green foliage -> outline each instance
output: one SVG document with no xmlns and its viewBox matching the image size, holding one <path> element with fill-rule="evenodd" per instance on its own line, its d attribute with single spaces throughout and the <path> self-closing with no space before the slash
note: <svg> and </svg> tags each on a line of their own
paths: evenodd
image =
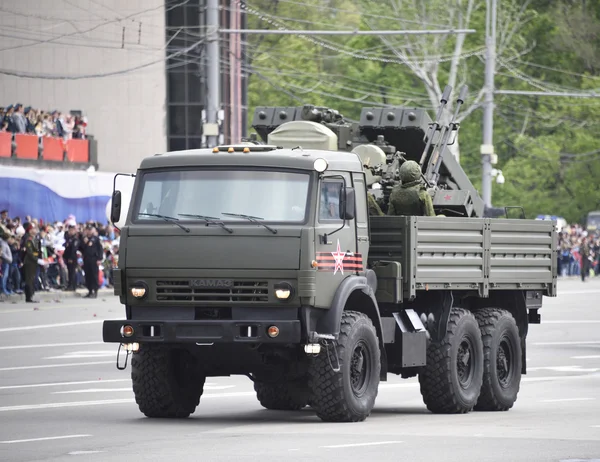
<svg viewBox="0 0 600 462">
<path fill-rule="evenodd" d="M 248 35 L 249 122 L 257 105 L 300 105 L 304 103 L 327 106 L 338 110 L 348 118 L 356 120 L 362 107 L 397 105 L 428 108 L 432 116 L 435 112 L 435 84 L 442 88 L 454 73 L 457 91 L 460 83 L 468 83 L 470 91 L 465 110 L 472 104 L 483 85 L 484 56 L 477 52 L 485 46 L 486 0 L 292 0 L 251 0 L 245 3 L 249 28 L 324 29 L 423 29 L 474 28 L 477 33 L 465 35 L 459 60 L 452 60 L 458 36 L 338 36 Z M 506 183 L 493 185 L 493 202 L 495 206 L 522 205 L 530 218 L 540 214 L 560 215 L 571 221 L 581 221 L 590 210 L 600 210 L 600 98 L 497 95 L 495 99 L 494 145 Z M 600 0 L 498 0 L 498 58 L 495 81 L 496 89 L 572 92 L 600 92 Z M 477 104 L 461 123 L 460 150 L 461 164 L 476 186 L 481 185 L 482 108 Z M 403 57 L 417 63 L 416 68 L 403 63 Z"/>
</svg>

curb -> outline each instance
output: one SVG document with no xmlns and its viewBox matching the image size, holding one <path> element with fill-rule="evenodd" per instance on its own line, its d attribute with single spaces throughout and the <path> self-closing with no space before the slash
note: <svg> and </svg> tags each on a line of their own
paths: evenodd
<svg viewBox="0 0 600 462">
<path fill-rule="evenodd" d="M 58 290 L 53 292 L 35 292 L 33 299 L 39 302 L 52 302 L 69 299 L 82 299 L 87 293 L 86 289 L 73 292 L 67 292 Z M 13 295 L 0 297 L 0 302 L 11 303 L 25 303 L 25 294 L 17 294 Z M 107 288 L 98 290 L 98 299 L 110 296 L 114 296 L 114 292 L 113 289 L 105 289 Z"/>
</svg>

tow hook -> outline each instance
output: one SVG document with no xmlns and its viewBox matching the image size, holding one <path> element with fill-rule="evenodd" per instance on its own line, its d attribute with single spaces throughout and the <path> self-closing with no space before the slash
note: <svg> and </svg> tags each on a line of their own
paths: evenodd
<svg viewBox="0 0 600 462">
<path fill-rule="evenodd" d="M 120 370 L 125 370 L 127 366 L 128 359 L 131 353 L 139 350 L 139 343 L 130 343 L 126 344 L 120 343 L 117 355 L 116 367 Z M 120 366 L 120 353 L 122 347 L 127 351 L 123 366 Z"/>
<path fill-rule="evenodd" d="M 341 369 L 335 340 L 330 343 L 326 340 L 322 340 L 326 350 L 329 363 L 330 366 L 335 373 L 340 372 Z M 331 359 L 329 350 L 329 345 L 333 346 L 334 357 L 336 366 L 334 366 Z"/>
</svg>

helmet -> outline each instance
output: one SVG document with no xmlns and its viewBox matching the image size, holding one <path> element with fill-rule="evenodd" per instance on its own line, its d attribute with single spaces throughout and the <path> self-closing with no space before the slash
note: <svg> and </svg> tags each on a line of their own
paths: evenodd
<svg viewBox="0 0 600 462">
<path fill-rule="evenodd" d="M 410 183 L 420 180 L 421 176 L 421 170 L 419 164 L 412 160 L 404 162 L 400 168 L 399 173 L 400 179 L 403 184 Z"/>
</svg>

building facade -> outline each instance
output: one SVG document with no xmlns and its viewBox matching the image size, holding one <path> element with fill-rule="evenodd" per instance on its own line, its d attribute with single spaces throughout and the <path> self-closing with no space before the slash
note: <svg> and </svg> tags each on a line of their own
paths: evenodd
<svg viewBox="0 0 600 462">
<path fill-rule="evenodd" d="M 141 158 L 167 150 L 166 103 L 165 21 L 165 0 L 116 0 L 61 2 L 60 7 L 54 2 L 41 2 L 36 0 L 2 1 L 0 19 L 3 36 L 0 51 L 0 107 L 18 103 L 47 111 L 58 110 L 62 112 L 81 111 L 88 121 L 87 131 L 97 140 L 97 161 L 99 170 L 111 172 L 134 172 Z"/>
</svg>

